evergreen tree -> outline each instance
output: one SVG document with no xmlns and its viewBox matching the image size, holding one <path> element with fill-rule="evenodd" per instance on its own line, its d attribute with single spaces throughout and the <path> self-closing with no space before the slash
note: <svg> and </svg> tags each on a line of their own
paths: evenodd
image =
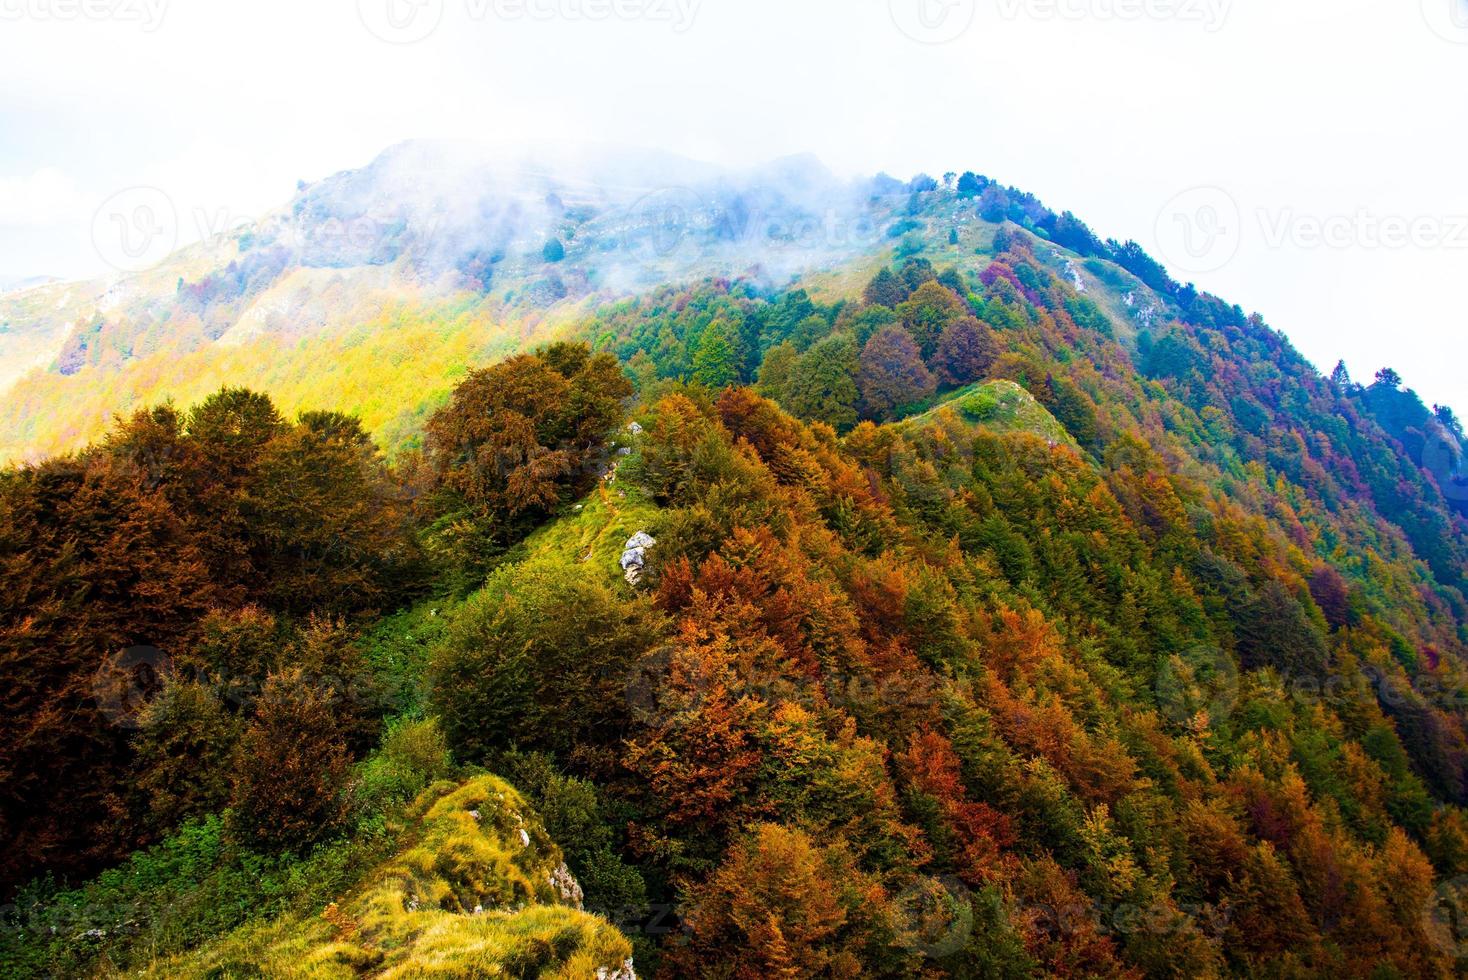
<svg viewBox="0 0 1468 980">
<path fill-rule="evenodd" d="M 868 304 L 883 306 L 894 309 L 907 298 L 908 292 L 899 278 L 888 267 L 883 266 L 869 283 L 864 292 L 864 299 Z"/>
<path fill-rule="evenodd" d="M 716 390 L 735 383 L 739 380 L 739 367 L 738 336 L 724 321 L 714 321 L 703 331 L 693 356 L 694 380 Z"/>
</svg>

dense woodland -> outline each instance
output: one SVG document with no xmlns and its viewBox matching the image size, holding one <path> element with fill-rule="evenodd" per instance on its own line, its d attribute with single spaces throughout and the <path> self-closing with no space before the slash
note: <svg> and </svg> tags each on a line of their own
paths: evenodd
<svg viewBox="0 0 1468 980">
<path fill-rule="evenodd" d="M 89 450 L 0 474 L 0 880 L 8 893 L 0 972 L 33 975 L 126 971 L 292 908 L 317 913 L 354 889 L 362 862 L 396 845 L 411 801 L 435 780 L 496 773 L 533 802 L 595 911 L 631 940 L 640 974 L 676 977 L 1451 976 L 1463 956 L 1455 882 L 1468 872 L 1468 531 L 1458 422 L 1449 408 L 1428 409 L 1387 369 L 1368 386 L 1319 374 L 1258 318 L 1172 282 L 1132 245 L 1102 244 L 1071 216 L 1033 210 L 1021 194 L 966 174 L 957 187 L 979 219 L 1004 223 L 978 271 L 914 257 L 880 269 L 859 296 L 833 304 L 739 280 L 669 288 L 593 312 L 573 339 L 472 372 L 427 423 L 420 447 L 387 460 L 352 417 L 311 411 L 286 420 L 264 394 L 229 388 L 188 409 L 167 404 L 123 418 Z M 1169 299 L 1171 315 L 1128 337 L 1048 262 L 1049 239 L 1097 262 L 1118 263 Z M 637 509 L 656 542 L 639 582 L 554 542 L 588 526 L 606 503 Z M 1059 424 L 1060 439 L 995 416 L 991 382 L 1015 382 Z"/>
</svg>

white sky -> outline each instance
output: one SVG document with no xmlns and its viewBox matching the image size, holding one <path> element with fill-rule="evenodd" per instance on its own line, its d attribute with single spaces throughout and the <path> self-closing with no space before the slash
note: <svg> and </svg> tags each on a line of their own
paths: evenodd
<svg viewBox="0 0 1468 980">
<path fill-rule="evenodd" d="M 603 140 L 662 148 L 735 165 L 809 150 L 843 173 L 975 170 L 1032 191 L 1053 208 L 1075 210 L 1101 237 L 1136 238 L 1183 277 L 1263 315 L 1325 370 L 1341 355 L 1361 380 L 1390 363 L 1429 401 L 1447 401 L 1468 415 L 1468 189 L 1468 3 L 1463 0 L 0 0 L 0 275 L 89 275 L 103 270 L 90 238 L 91 215 L 111 193 L 140 183 L 165 189 L 183 213 L 256 215 L 287 200 L 297 181 L 364 164 L 386 146 L 410 137 Z M 390 12 L 414 43 L 385 44 L 363 22 L 391 34 Z M 1325 223 L 1331 244 L 1312 238 L 1312 221 Z"/>
</svg>

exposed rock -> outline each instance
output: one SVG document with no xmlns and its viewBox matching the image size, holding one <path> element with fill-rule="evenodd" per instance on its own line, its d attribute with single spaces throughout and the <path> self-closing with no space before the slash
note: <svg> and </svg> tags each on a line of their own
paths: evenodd
<svg viewBox="0 0 1468 980">
<path fill-rule="evenodd" d="M 640 434 L 644 431 L 643 427 L 637 422 L 633 421 L 626 427 L 628 432 L 634 435 Z"/>
<path fill-rule="evenodd" d="M 639 531 L 626 541 L 620 561 L 620 565 L 628 582 L 635 585 L 640 579 L 646 564 L 646 551 L 655 545 L 657 541 L 644 531 Z"/>
<path fill-rule="evenodd" d="M 583 890 L 566 864 L 563 862 L 549 874 L 550 884 L 562 901 L 580 910 L 583 906 Z"/>
<path fill-rule="evenodd" d="M 619 968 L 613 969 L 605 967 L 598 967 L 595 980 L 638 980 L 634 968 L 632 959 L 628 957 Z"/>
</svg>

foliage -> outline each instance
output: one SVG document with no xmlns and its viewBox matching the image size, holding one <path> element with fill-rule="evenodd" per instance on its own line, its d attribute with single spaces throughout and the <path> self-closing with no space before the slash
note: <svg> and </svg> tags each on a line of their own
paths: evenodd
<svg viewBox="0 0 1468 980">
<path fill-rule="evenodd" d="M 240 739 L 233 780 L 232 825 L 248 842 L 269 849 L 299 850 L 334 833 L 346 817 L 351 761 L 342 730 L 342 721 L 329 689 L 319 686 L 298 669 L 270 676 L 263 689 L 252 720 Z"/>
</svg>

